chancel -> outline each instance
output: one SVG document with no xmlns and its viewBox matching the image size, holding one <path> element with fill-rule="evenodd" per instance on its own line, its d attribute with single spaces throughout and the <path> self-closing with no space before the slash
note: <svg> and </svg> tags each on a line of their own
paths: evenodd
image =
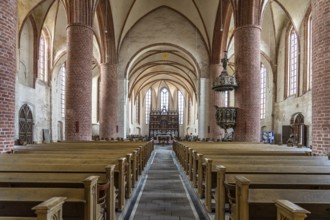
<svg viewBox="0 0 330 220">
<path fill-rule="evenodd" d="M 206 1 L 186 0 L 174 1 L 152 0 L 0 0 L 0 6 L 0 217 L 47 219 L 40 210 L 48 210 L 52 219 L 215 219 L 219 220 L 310 219 L 329 219 L 329 165 L 330 143 L 329 132 L 330 116 L 330 60 L 329 0 L 220 0 Z"/>
</svg>

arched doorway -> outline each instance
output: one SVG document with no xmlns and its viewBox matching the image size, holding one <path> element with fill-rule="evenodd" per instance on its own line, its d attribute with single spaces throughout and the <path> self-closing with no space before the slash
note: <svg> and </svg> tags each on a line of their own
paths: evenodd
<svg viewBox="0 0 330 220">
<path fill-rule="evenodd" d="M 294 135 L 295 143 L 296 144 L 305 146 L 306 142 L 306 127 L 304 123 L 304 116 L 300 113 L 297 113 L 293 114 L 290 121 L 290 125 L 292 129 L 292 132 L 290 132 Z"/>
<path fill-rule="evenodd" d="M 33 143 L 33 118 L 32 113 L 30 107 L 26 104 L 25 104 L 20 108 L 19 113 L 19 140 L 22 145 L 24 143 L 31 144 Z"/>
</svg>

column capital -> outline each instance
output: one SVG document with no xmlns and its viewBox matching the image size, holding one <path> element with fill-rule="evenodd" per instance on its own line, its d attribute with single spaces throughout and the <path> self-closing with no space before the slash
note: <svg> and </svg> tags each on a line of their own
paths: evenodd
<svg viewBox="0 0 330 220">
<path fill-rule="evenodd" d="M 90 27 L 94 26 L 93 25 L 93 22 L 94 14 L 96 10 L 99 0 L 62 0 L 64 6 L 67 14 L 67 19 L 68 25 L 78 24 L 83 25 Z"/>
<path fill-rule="evenodd" d="M 235 32 L 245 29 L 259 29 L 260 31 L 262 30 L 261 26 L 253 24 L 245 24 L 247 25 L 240 26 L 235 28 L 234 33 L 235 35 Z"/>
</svg>

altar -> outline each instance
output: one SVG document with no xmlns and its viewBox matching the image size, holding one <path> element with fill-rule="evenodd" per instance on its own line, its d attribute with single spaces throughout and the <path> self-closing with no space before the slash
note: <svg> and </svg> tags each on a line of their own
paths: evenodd
<svg viewBox="0 0 330 220">
<path fill-rule="evenodd" d="M 159 137 L 166 140 L 171 140 L 171 139 L 179 136 L 179 116 L 177 111 L 168 111 L 164 108 L 161 110 L 157 111 L 155 110 L 151 111 L 150 116 L 149 132 L 149 136 L 155 139 L 156 140 L 158 140 L 158 136 Z"/>
<path fill-rule="evenodd" d="M 167 143 L 167 145 L 172 138 L 172 135 L 168 134 L 158 134 L 157 137 L 158 142 L 162 144 L 163 144 Z"/>
</svg>

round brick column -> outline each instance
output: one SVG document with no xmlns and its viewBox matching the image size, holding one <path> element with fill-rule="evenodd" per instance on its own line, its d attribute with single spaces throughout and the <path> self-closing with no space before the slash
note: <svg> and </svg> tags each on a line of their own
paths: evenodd
<svg viewBox="0 0 330 220">
<path fill-rule="evenodd" d="M 1 31 L 0 38 L 0 96 L 0 150 L 6 147 L 13 147 L 14 143 L 15 127 L 15 86 L 16 64 L 16 47 L 17 25 L 17 0 L 0 0 L 0 27 Z"/>
<path fill-rule="evenodd" d="M 330 151 L 330 88 L 329 84 L 330 78 L 330 64 L 329 60 L 330 54 L 330 28 L 329 24 L 330 16 L 330 1 L 326 0 L 312 0 L 313 29 L 312 56 L 313 63 L 312 68 L 313 73 L 312 74 L 313 81 L 312 96 L 312 145 L 313 153 L 320 155 L 327 155 Z"/>
<path fill-rule="evenodd" d="M 235 129 L 235 141 L 254 142 L 260 142 L 260 91 L 261 87 L 260 82 L 260 41 L 261 29 L 255 25 L 247 25 L 237 28 L 235 31 L 235 62 L 236 74 L 239 85 L 235 92 L 235 105 L 238 109 L 237 114 L 237 123 Z"/>
<path fill-rule="evenodd" d="M 117 90 L 117 65 L 108 63 L 103 63 L 105 64 L 101 64 L 101 70 L 100 93 L 100 139 L 110 138 L 114 138 L 116 133 L 117 119 L 117 97 L 118 99 Z"/>
<path fill-rule="evenodd" d="M 211 79 L 210 86 L 210 100 L 209 113 L 210 111 L 209 118 L 210 133 L 209 136 L 210 138 L 219 139 L 223 138 L 224 130 L 218 126 L 215 119 L 216 117 L 216 110 L 215 106 L 221 107 L 225 107 L 224 92 L 217 92 L 213 90 L 212 90 L 214 79 L 220 75 L 223 68 L 220 64 L 211 64 L 210 67 L 210 76 L 212 80 Z"/>
<path fill-rule="evenodd" d="M 68 39 L 67 44 L 67 62 L 66 69 L 67 67 L 66 82 L 66 109 L 65 126 L 66 140 L 91 140 L 92 136 L 91 116 L 92 106 L 91 102 L 92 86 L 92 67 L 93 31 L 91 27 L 80 24 L 72 24 L 67 27 L 67 35 Z"/>
</svg>

